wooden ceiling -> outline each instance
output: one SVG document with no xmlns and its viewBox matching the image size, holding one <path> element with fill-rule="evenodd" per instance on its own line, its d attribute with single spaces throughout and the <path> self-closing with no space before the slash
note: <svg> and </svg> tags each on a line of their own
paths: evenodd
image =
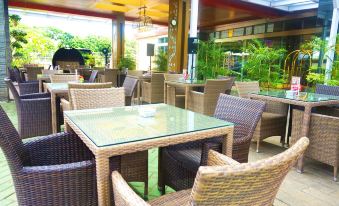
<svg viewBox="0 0 339 206">
<path fill-rule="evenodd" d="M 57 12 L 74 14 L 79 15 L 91 16 L 107 18 L 115 18 L 116 15 L 123 12 L 127 20 L 134 20 L 138 18 L 141 6 L 147 6 L 146 15 L 150 16 L 155 24 L 168 25 L 168 13 L 169 11 L 168 0 L 9 0 L 9 6 L 19 8 Z M 221 24 L 236 22 L 258 18 L 280 16 L 282 15 L 280 11 L 276 11 L 266 7 L 254 5 L 247 3 L 243 4 L 238 0 L 200 0 L 199 15 L 199 27 L 209 27 Z"/>
</svg>

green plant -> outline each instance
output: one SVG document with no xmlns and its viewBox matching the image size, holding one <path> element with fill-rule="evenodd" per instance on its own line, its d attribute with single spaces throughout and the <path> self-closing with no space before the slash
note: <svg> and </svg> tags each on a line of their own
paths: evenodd
<svg viewBox="0 0 339 206">
<path fill-rule="evenodd" d="M 155 70 L 163 72 L 167 71 L 168 67 L 168 56 L 167 52 L 163 51 L 164 50 L 159 50 L 155 58 L 154 62 L 156 66 Z"/>
<path fill-rule="evenodd" d="M 258 81 L 262 84 L 267 84 L 267 86 L 275 86 L 278 84 L 283 83 L 281 63 L 280 59 L 281 60 L 284 56 L 286 52 L 285 49 L 279 48 L 272 48 L 265 45 L 259 40 L 253 40 L 253 42 L 249 44 L 245 49 L 244 47 L 244 52 L 249 53 L 246 63 L 244 65 L 245 78 Z"/>
<path fill-rule="evenodd" d="M 135 70 L 136 66 L 134 59 L 128 56 L 120 58 L 120 60 L 118 66 L 119 69 L 126 69 L 126 68 L 130 70 Z"/>
<path fill-rule="evenodd" d="M 225 55 L 223 49 L 221 45 L 212 41 L 203 42 L 205 41 L 199 41 L 197 57 L 197 78 L 200 79 L 208 79 L 215 78 L 219 75 L 227 75 L 231 73 L 231 71 L 224 67 L 223 63 Z"/>
<path fill-rule="evenodd" d="M 27 38 L 27 32 L 23 30 L 23 29 L 20 25 L 21 17 L 18 15 L 10 15 L 9 17 L 10 37 L 10 44 L 13 58 L 19 58 L 23 56 L 22 52 L 20 49 L 24 47 L 22 46 L 28 43 Z M 12 66 L 16 66 L 18 65 L 14 65 Z"/>
</svg>

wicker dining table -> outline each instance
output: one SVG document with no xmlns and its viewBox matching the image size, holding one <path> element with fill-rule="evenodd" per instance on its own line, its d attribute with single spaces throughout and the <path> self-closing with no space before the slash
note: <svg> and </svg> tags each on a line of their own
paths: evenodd
<svg viewBox="0 0 339 206">
<path fill-rule="evenodd" d="M 51 94 L 51 101 L 52 121 L 52 132 L 55 133 L 60 132 L 60 125 L 58 125 L 58 118 L 59 114 L 58 113 L 60 105 L 58 101 L 57 102 L 57 98 L 66 97 L 67 97 L 68 93 L 68 83 L 45 83 L 46 90 Z"/>
<path fill-rule="evenodd" d="M 184 87 L 185 89 L 185 109 L 189 108 L 188 107 L 188 96 L 190 91 L 195 87 L 205 87 L 206 81 L 204 80 L 187 80 L 181 79 L 183 80 L 178 80 L 164 81 L 164 103 L 167 103 L 167 86 L 180 87 Z"/>
<path fill-rule="evenodd" d="M 142 82 L 145 81 L 150 81 L 151 79 L 151 75 L 143 74 L 145 75 L 128 75 L 126 76 L 134 79 L 137 79 L 138 80 L 137 87 L 137 104 L 140 105 L 141 103 L 141 92 Z"/>
<path fill-rule="evenodd" d="M 71 111 L 64 111 L 65 131 L 74 131 L 92 152 L 95 156 L 97 181 L 98 200 L 100 206 L 106 205 L 110 205 L 110 196 L 112 192 L 109 187 L 110 182 L 109 159 L 110 157 L 144 151 L 153 148 L 169 146 L 219 136 L 224 136 L 223 149 L 223 153 L 232 157 L 233 133 L 234 125 L 231 123 L 190 111 L 164 104 L 157 104 L 155 105 L 148 105 L 124 107 Z M 150 107 L 156 109 L 155 116 L 144 118 L 138 113 Z"/>
<path fill-rule="evenodd" d="M 300 95 L 292 95 L 289 91 L 283 90 L 277 90 L 273 91 L 262 91 L 255 93 L 249 93 L 249 97 L 253 99 L 265 100 L 284 103 L 290 105 L 300 106 L 304 108 L 304 112 L 303 116 L 301 136 L 296 138 L 298 139 L 305 136 L 307 137 L 309 133 L 309 128 L 312 108 L 322 106 L 336 105 L 339 104 L 339 96 L 334 96 L 314 93 L 300 92 Z M 303 170 L 303 155 L 299 160 L 297 166 L 297 171 L 302 174 Z M 298 141 L 296 139 L 294 142 Z"/>
</svg>

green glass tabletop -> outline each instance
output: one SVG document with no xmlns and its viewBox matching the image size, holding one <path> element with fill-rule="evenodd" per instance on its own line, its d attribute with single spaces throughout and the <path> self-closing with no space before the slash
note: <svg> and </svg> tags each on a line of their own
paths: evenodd
<svg viewBox="0 0 339 206">
<path fill-rule="evenodd" d="M 291 91 L 287 90 L 278 90 L 274 91 L 262 91 L 252 94 L 255 94 L 273 97 L 288 99 L 299 101 L 310 102 L 319 102 L 324 101 L 339 100 L 339 96 L 326 95 L 322 94 L 313 93 L 301 92 L 297 95 L 293 94 Z"/>
<path fill-rule="evenodd" d="M 149 105 L 126 107 L 122 107 L 72 111 L 65 111 L 64 115 L 68 117 L 96 146 L 101 147 L 145 140 L 180 134 L 217 128 L 228 126 L 233 126 L 233 124 L 231 123 L 197 113 L 164 104 L 156 104 L 154 105 Z M 155 116 L 146 118 L 140 116 L 138 111 L 152 107 L 156 109 Z"/>
<path fill-rule="evenodd" d="M 68 83 L 48 83 L 46 84 L 49 89 L 54 90 L 68 90 Z"/>
<path fill-rule="evenodd" d="M 170 82 L 175 82 L 185 84 L 205 84 L 206 82 L 206 80 L 188 80 L 181 79 L 177 80 L 174 80 Z"/>
</svg>

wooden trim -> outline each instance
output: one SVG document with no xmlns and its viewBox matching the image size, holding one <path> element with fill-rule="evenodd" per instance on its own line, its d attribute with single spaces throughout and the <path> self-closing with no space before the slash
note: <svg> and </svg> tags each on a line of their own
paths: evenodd
<svg viewBox="0 0 339 206">
<path fill-rule="evenodd" d="M 286 31 L 278 32 L 268 33 L 252 35 L 235 37 L 222 39 L 216 39 L 215 42 L 220 43 L 231 42 L 245 40 L 255 39 L 270 38 L 275 37 L 294 36 L 310 34 L 322 33 L 322 28 L 309 28 L 311 29 L 295 30 Z"/>
<path fill-rule="evenodd" d="M 260 19 L 234 23 L 215 26 L 213 27 L 204 27 L 200 29 L 202 29 L 206 30 L 221 31 L 231 29 L 246 27 L 256 25 L 275 22 L 284 21 L 288 20 L 305 18 L 310 17 L 317 16 L 317 11 L 315 10 L 311 10 L 313 11 L 308 11 L 303 13 L 293 14 L 284 17 L 272 19 Z"/>
</svg>

